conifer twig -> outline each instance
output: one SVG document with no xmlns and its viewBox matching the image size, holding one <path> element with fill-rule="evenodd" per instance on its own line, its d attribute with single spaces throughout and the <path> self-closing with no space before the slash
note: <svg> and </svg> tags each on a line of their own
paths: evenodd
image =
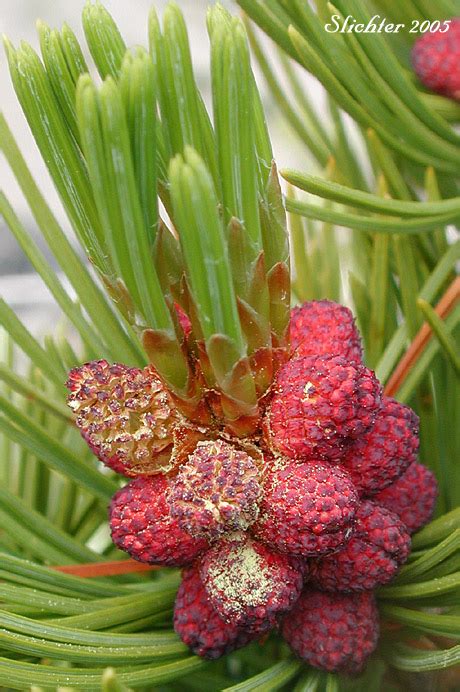
<svg viewBox="0 0 460 692">
<path fill-rule="evenodd" d="M 96 563 L 84 563 L 80 564 L 52 566 L 52 568 L 58 571 L 75 576 L 87 578 L 103 577 L 147 571 L 158 569 L 157 566 L 143 563 L 130 559 L 126 560 L 120 560 Z"/>
<path fill-rule="evenodd" d="M 422 326 L 408 349 L 397 365 L 385 388 L 384 392 L 388 396 L 392 396 L 398 391 L 411 369 L 417 361 L 427 345 L 433 333 L 431 328 L 426 321 Z M 435 311 L 441 319 L 445 318 L 453 309 L 460 300 L 460 277 L 456 277 L 450 285 L 437 305 Z"/>
</svg>

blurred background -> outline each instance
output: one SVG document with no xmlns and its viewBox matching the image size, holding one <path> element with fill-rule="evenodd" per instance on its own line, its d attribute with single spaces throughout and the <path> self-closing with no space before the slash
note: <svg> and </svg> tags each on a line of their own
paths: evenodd
<svg viewBox="0 0 460 692">
<path fill-rule="evenodd" d="M 28 262 L 2 220 L 0 218 L 0 294 L 26 322 L 33 333 L 46 332 L 59 318 L 59 312 L 42 281 L 34 275 Z M 0 0 L 0 30 L 16 45 L 23 39 L 39 50 L 39 44 L 35 26 L 36 20 L 40 19 L 54 28 L 59 28 L 65 21 L 73 28 L 88 58 L 81 23 L 81 11 L 85 0 Z M 3 49 L 0 49 L 0 82 L 2 109 L 14 133 L 35 178 L 63 228 L 72 236 L 71 229 L 31 134 L 13 90 Z M 313 162 L 305 160 L 305 146 L 300 146 L 296 135 L 292 133 L 275 106 L 265 83 L 254 65 L 265 106 L 277 163 L 281 166 L 291 166 L 303 169 L 311 168 Z M 209 56 L 206 26 L 206 9 L 211 0 L 175 0 L 184 13 L 187 23 L 198 85 L 209 104 Z M 168 0 L 132 0 L 128 3 L 121 0 L 104 0 L 103 4 L 113 16 L 129 46 L 139 44 L 147 45 L 147 16 L 153 3 L 160 14 Z M 35 223 L 17 186 L 3 159 L 0 157 L 0 178 L 14 209 L 29 231 L 49 257 L 35 228 Z M 314 90 L 319 109 L 323 108 L 322 91 L 314 79 L 299 70 L 299 76 L 309 91 Z M 220 0 L 222 4 L 235 13 L 239 11 L 235 3 L 228 0 Z"/>
</svg>

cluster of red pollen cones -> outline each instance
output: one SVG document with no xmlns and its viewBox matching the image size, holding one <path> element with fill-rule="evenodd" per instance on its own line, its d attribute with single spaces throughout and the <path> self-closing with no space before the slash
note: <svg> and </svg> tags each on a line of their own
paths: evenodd
<svg viewBox="0 0 460 692">
<path fill-rule="evenodd" d="M 428 89 L 454 100 L 460 101 L 460 16 L 444 21 L 437 31 L 427 33 L 418 38 L 414 44 L 412 51 L 412 63 L 416 74 L 422 84 Z"/>
<path fill-rule="evenodd" d="M 69 400 L 82 435 L 99 459 L 117 472 L 133 479 L 114 495 L 109 512 L 113 542 L 133 558 L 147 564 L 184 568 L 175 606 L 174 625 L 179 636 L 197 654 L 211 660 L 242 646 L 276 628 L 299 657 L 322 670 L 358 673 L 379 641 L 379 619 L 374 590 L 393 579 L 410 553 L 410 536 L 431 518 L 438 490 L 433 474 L 418 462 L 418 418 L 410 408 L 384 395 L 375 374 L 363 365 L 361 341 L 350 310 L 331 301 L 314 301 L 292 309 L 290 329 L 291 358 L 280 368 L 268 394 L 264 397 L 258 430 L 248 437 L 235 437 L 222 427 L 198 425 L 181 415 L 151 366 L 142 370 L 102 361 L 88 363 L 71 371 L 68 382 Z"/>
</svg>

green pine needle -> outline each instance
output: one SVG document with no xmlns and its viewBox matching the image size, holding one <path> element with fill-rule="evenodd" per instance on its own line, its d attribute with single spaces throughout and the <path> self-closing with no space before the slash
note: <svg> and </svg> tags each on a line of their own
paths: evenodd
<svg viewBox="0 0 460 692">
<path fill-rule="evenodd" d="M 211 175 L 202 159 L 190 146 L 184 150 L 184 157 L 178 155 L 171 162 L 169 175 L 171 183 L 171 194 L 190 285 L 203 333 L 206 340 L 217 334 L 227 335 L 232 341 L 237 359 L 245 356 L 245 346 L 240 327 L 224 235 L 223 224 L 218 212 L 217 198 Z"/>
</svg>

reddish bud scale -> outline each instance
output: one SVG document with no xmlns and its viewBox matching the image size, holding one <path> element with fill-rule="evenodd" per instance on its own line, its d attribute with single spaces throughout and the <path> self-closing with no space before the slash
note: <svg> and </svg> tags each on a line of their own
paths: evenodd
<svg viewBox="0 0 460 692">
<path fill-rule="evenodd" d="M 361 672 L 369 656 L 376 647 L 379 634 L 379 618 L 374 596 L 368 592 L 353 594 L 329 594 L 307 589 L 301 596 L 292 610 L 285 618 L 282 627 L 283 637 L 297 655 L 311 665 L 326 671 L 355 674 Z"/>
<path fill-rule="evenodd" d="M 246 529 L 258 516 L 258 505 L 263 489 L 259 481 L 259 471 L 254 460 L 245 452 L 222 440 L 200 442 L 185 464 L 181 466 L 172 486 L 169 501 L 172 516 L 177 519 L 180 526 L 193 536 L 206 536 L 213 539 L 226 532 Z"/>
<path fill-rule="evenodd" d="M 316 556 L 341 547 L 349 538 L 352 532 L 353 520 L 358 504 L 358 496 L 348 474 L 336 467 L 317 462 L 299 463 L 291 462 L 270 472 L 267 478 L 259 518 L 251 528 L 251 532 L 259 540 L 277 550 L 295 555 Z"/>
<path fill-rule="evenodd" d="M 434 33 L 426 33 L 415 42 L 412 52 L 412 61 L 415 72 L 420 80 L 427 88 L 456 100 L 460 100 L 460 18 L 453 18 L 447 31 L 444 26 Z"/>
<path fill-rule="evenodd" d="M 222 541 L 205 554 L 201 562 L 200 572 L 202 580 L 213 607 L 225 621 L 248 630 L 259 632 L 273 627 L 277 621 L 277 617 L 290 609 L 299 596 L 302 588 L 306 567 L 298 560 L 277 554 L 243 534 L 235 534 Z"/>
<path fill-rule="evenodd" d="M 116 472 L 129 476 L 161 472 L 169 469 L 169 450 L 173 442 L 173 431 L 180 419 L 168 394 L 150 366 L 142 370 L 118 364 L 110 365 L 105 359 L 88 363 L 70 371 L 67 386 L 69 390 L 68 404 L 77 416 L 76 423 L 83 437 L 97 457 Z"/>
<path fill-rule="evenodd" d="M 255 634 L 249 632 L 223 620 L 213 608 L 201 580 L 198 566 L 195 565 L 183 571 L 182 580 L 176 598 L 174 613 L 174 629 L 188 647 L 196 654 L 208 659 L 215 659 L 234 650 L 242 647 L 255 638 Z"/>
<path fill-rule="evenodd" d="M 114 495 L 110 508 L 110 524 L 113 543 L 128 553 L 134 559 L 151 564 L 170 566 L 184 566 L 194 561 L 208 546 L 207 540 L 194 538 L 181 529 L 176 520 L 170 517 L 166 496 L 169 489 L 169 480 L 164 476 L 140 477 L 132 481 Z"/>
<path fill-rule="evenodd" d="M 415 413 L 409 407 L 390 398 L 384 397 L 374 426 L 345 451 L 340 463 L 348 472 L 356 486 L 362 495 L 367 496 L 372 495 L 386 487 L 399 477 L 415 459 L 418 451 L 419 443 L 419 420 Z"/>
<path fill-rule="evenodd" d="M 192 324 L 190 318 L 184 310 L 179 303 L 175 302 L 174 305 L 179 323 L 184 333 L 184 335 L 187 339 L 189 337 L 192 331 Z"/>
<path fill-rule="evenodd" d="M 395 482 L 384 490 L 373 497 L 373 501 L 399 516 L 401 520 L 406 526 L 410 533 L 416 532 L 430 520 L 433 514 L 438 493 L 438 485 L 434 475 L 428 468 L 414 461 L 402 476 Z"/>
<path fill-rule="evenodd" d="M 341 355 L 351 362 L 362 362 L 362 352 L 361 339 L 351 312 L 347 307 L 328 300 L 306 302 L 291 309 L 290 332 L 291 349 L 298 356 Z"/>
<path fill-rule="evenodd" d="M 274 387 L 273 397 L 268 407 L 264 423 L 264 431 L 267 442 L 273 451 L 298 459 L 318 457 L 336 460 L 342 456 L 345 446 L 365 433 L 374 423 L 381 405 L 381 387 L 374 374 L 363 365 L 350 363 L 341 356 L 321 356 L 317 357 L 294 357 L 279 371 Z"/>
<path fill-rule="evenodd" d="M 313 584 L 322 590 L 344 592 L 371 590 L 390 581 L 394 578 L 402 564 L 406 561 L 410 551 L 410 536 L 406 528 L 397 515 L 366 500 L 361 504 L 356 515 L 354 533 L 347 545 L 339 551 L 312 563 Z"/>
</svg>

